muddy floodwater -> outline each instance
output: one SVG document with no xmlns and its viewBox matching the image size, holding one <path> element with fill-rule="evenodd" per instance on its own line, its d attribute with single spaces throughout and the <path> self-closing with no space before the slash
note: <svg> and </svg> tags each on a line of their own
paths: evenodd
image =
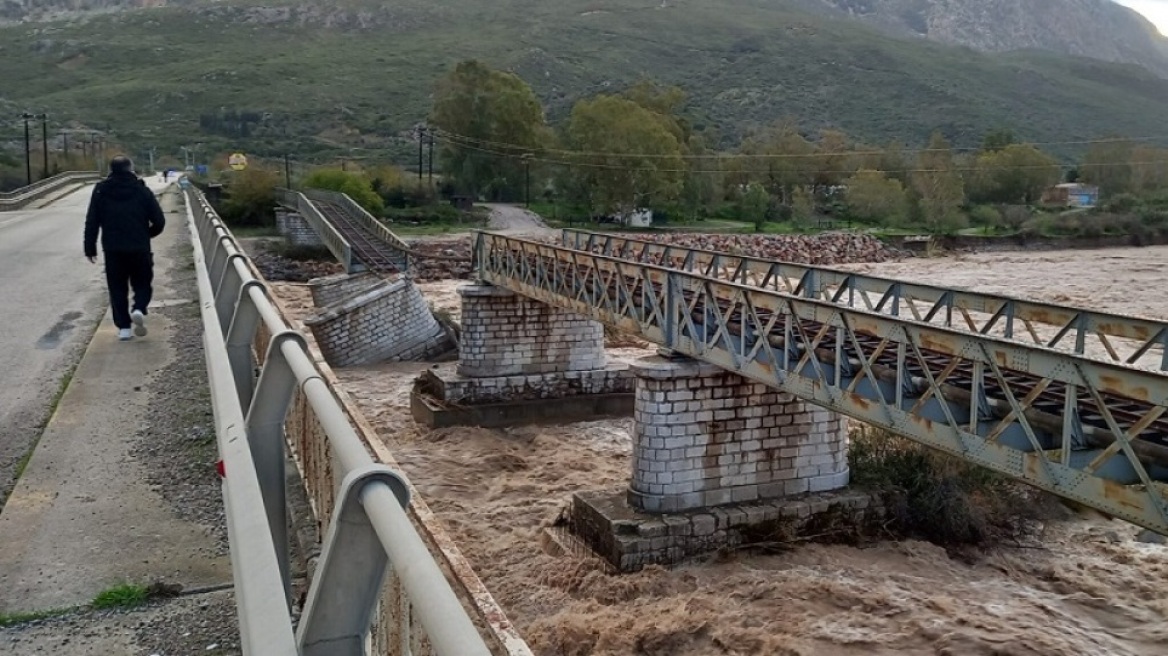
<svg viewBox="0 0 1168 656">
<path fill-rule="evenodd" d="M 591 561 L 545 554 L 539 537 L 577 490 L 618 489 L 628 484 L 631 419 L 503 430 L 460 428 L 432 431 L 416 425 L 410 416 L 408 393 L 412 379 L 426 364 L 400 363 L 338 372 L 338 376 L 534 650 L 537 655 L 739 655 L 1156 656 L 1168 655 L 1168 547 L 1135 542 L 1136 527 L 1100 518 L 1082 518 L 1046 524 L 1040 545 L 996 549 L 973 561 L 951 559 L 942 548 L 918 541 L 887 542 L 866 548 L 809 544 L 780 555 L 734 554 L 712 561 L 618 576 L 607 575 Z M 1137 249 L 972 255 L 846 267 L 857 271 L 1158 318 L 1168 317 L 1168 291 L 1164 288 L 1168 247 Z M 457 280 L 421 284 L 430 303 L 457 316 Z M 282 299 L 292 310 L 307 310 L 307 295 L 297 286 L 277 285 Z M 613 357 L 628 359 L 651 351 L 633 346 L 614 351 Z"/>
</svg>

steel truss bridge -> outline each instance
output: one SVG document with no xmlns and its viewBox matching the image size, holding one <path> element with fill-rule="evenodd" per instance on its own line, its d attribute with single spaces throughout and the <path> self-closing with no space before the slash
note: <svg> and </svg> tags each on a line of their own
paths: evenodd
<svg viewBox="0 0 1168 656">
<path fill-rule="evenodd" d="M 557 245 L 483 232 L 476 233 L 473 255 L 479 279 L 583 315 L 686 356 L 709 362 L 808 401 L 1158 532 L 1168 532 L 1168 323 L 1051 304 L 815 267 L 566 229 Z M 378 259 L 411 257 L 410 248 L 383 226 L 364 227 L 380 239 Z M 349 235 L 352 229 L 338 221 L 334 231 Z"/>
<path fill-rule="evenodd" d="M 1168 377 L 1163 372 L 1168 324 L 1045 304 L 802 266 L 567 230 L 561 246 L 478 232 L 475 244 L 476 271 L 482 280 L 581 314 L 684 355 L 703 360 L 798 397 L 1156 531 L 1168 534 L 1168 417 Z M 1088 350 L 1088 336 L 1101 341 L 1103 358 Z M 1158 361 L 1152 369 L 1135 367 L 1146 359 Z"/>
</svg>

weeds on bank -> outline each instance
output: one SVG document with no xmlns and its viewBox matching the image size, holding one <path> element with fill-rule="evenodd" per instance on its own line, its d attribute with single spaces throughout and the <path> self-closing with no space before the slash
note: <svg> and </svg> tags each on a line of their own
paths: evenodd
<svg viewBox="0 0 1168 656">
<path fill-rule="evenodd" d="M 860 427 L 852 431 L 849 458 L 852 484 L 882 491 L 886 510 L 885 529 L 897 536 L 923 539 L 945 547 L 971 546 L 982 547 L 1009 542 L 1021 542 L 1036 535 L 1043 519 L 1053 505 L 1045 494 L 1030 487 L 881 429 Z"/>
<path fill-rule="evenodd" d="M 149 591 L 146 586 L 138 584 L 122 583 L 100 592 L 91 603 L 91 607 L 95 609 L 130 608 L 144 604 L 149 599 Z"/>
<path fill-rule="evenodd" d="M 62 608 L 39 611 L 10 613 L 11 614 L 0 613 L 0 628 L 3 628 L 64 615 L 74 611 L 74 608 Z"/>
</svg>

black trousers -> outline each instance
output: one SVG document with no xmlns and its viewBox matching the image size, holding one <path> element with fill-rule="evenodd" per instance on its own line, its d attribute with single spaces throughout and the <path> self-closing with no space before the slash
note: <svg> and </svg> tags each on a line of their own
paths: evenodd
<svg viewBox="0 0 1168 656">
<path fill-rule="evenodd" d="M 110 301 L 114 323 L 120 329 L 131 328 L 129 297 L 129 287 L 133 288 L 134 295 L 133 308 L 142 311 L 145 315 L 152 296 L 153 266 L 153 254 L 148 252 L 121 253 L 117 252 L 105 252 L 105 270 Z"/>
</svg>

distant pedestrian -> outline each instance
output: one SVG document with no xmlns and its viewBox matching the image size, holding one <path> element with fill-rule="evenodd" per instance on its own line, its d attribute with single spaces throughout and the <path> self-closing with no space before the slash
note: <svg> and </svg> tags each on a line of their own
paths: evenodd
<svg viewBox="0 0 1168 656">
<path fill-rule="evenodd" d="M 126 156 L 117 156 L 111 160 L 109 176 L 95 187 L 87 212 L 84 235 L 84 254 L 91 263 L 96 261 L 98 236 L 100 231 L 110 303 L 114 322 L 119 330 L 119 341 L 131 340 L 132 335 L 146 336 L 145 316 L 152 295 L 153 259 L 150 240 L 162 233 L 165 223 L 163 212 L 155 196 L 133 170 L 133 162 Z M 133 305 L 129 304 L 129 289 L 132 285 L 134 294 Z"/>
</svg>

